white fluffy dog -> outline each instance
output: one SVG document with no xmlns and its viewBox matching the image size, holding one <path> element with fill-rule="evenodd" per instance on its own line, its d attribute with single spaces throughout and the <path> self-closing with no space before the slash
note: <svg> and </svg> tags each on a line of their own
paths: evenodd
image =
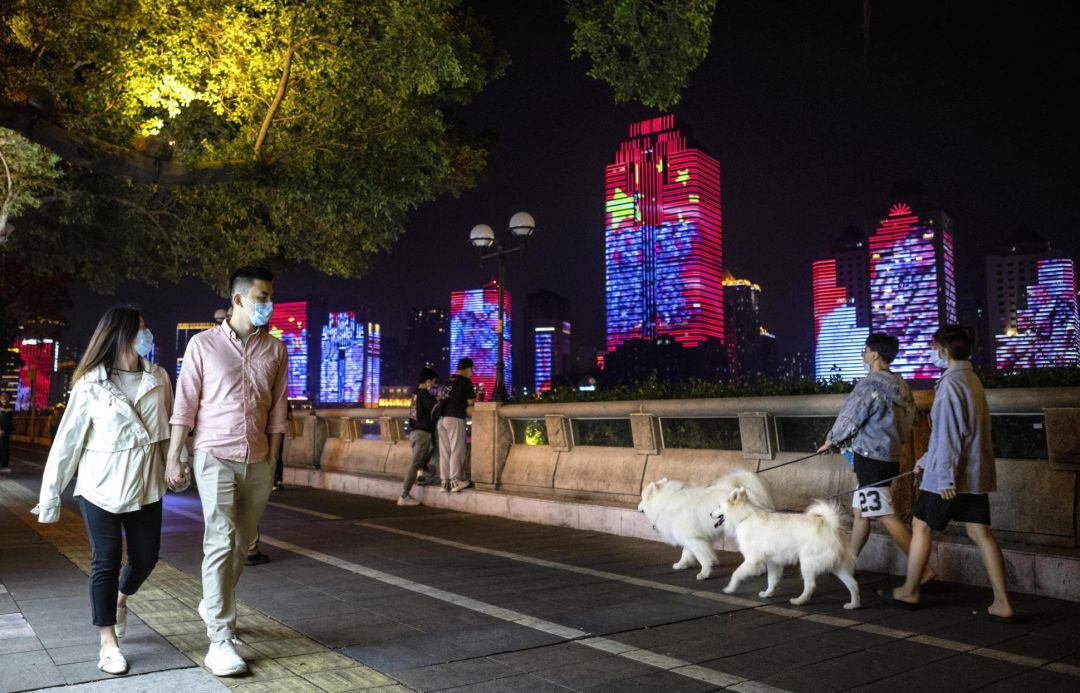
<svg viewBox="0 0 1080 693">
<path fill-rule="evenodd" d="M 849 590 L 851 600 L 843 606 L 846 610 L 860 607 L 859 585 L 853 576 L 855 557 L 840 527 L 839 514 L 833 506 L 821 501 L 815 502 L 803 513 L 774 512 L 757 504 L 745 488 L 736 486 L 711 514 L 717 528 L 727 525 L 734 532 L 745 561 L 735 570 L 723 592 L 732 594 L 743 579 L 767 572 L 767 588 L 758 595 L 762 597 L 772 596 L 786 566 L 799 563 L 805 587 L 801 595 L 789 601 L 796 606 L 807 603 L 815 589 L 817 576 L 830 572 L 837 576 Z"/>
<path fill-rule="evenodd" d="M 642 492 L 642 499 L 638 507 L 652 523 L 665 542 L 683 549 L 681 559 L 672 566 L 676 570 L 683 570 L 696 564 L 702 567 L 696 579 L 708 579 L 718 560 L 712 543 L 721 538 L 725 530 L 710 519 L 709 513 L 737 487 L 743 489 L 760 507 L 773 508 L 773 501 L 767 488 L 753 472 L 738 470 L 721 477 L 708 486 L 686 486 L 681 482 L 664 479 L 648 484 Z"/>
</svg>

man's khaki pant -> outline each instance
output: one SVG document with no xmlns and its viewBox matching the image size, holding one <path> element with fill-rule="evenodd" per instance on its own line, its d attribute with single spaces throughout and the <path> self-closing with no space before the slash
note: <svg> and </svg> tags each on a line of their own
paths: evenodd
<svg viewBox="0 0 1080 693">
<path fill-rule="evenodd" d="M 259 523 L 272 489 L 273 469 L 266 461 L 248 464 L 217 458 L 199 449 L 195 455 L 194 473 L 203 510 L 204 526 L 202 577 L 204 604 L 207 616 L 207 634 L 212 643 L 232 638 L 236 629 L 235 587 L 243 570 L 249 544 L 256 535 Z"/>
</svg>

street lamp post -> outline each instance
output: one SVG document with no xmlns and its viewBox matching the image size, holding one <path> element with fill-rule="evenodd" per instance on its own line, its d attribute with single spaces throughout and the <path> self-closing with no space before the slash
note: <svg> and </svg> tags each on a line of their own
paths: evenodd
<svg viewBox="0 0 1080 693">
<path fill-rule="evenodd" d="M 506 257 L 511 253 L 523 251 L 527 240 L 535 230 L 535 222 L 532 216 L 525 212 L 518 212 L 511 217 L 507 230 L 507 241 L 500 240 L 490 226 L 483 224 L 475 225 L 470 233 L 469 241 L 480 253 L 481 261 L 496 257 L 498 265 L 497 275 L 498 293 L 497 352 L 496 378 L 493 396 L 495 401 L 503 402 L 507 400 L 505 384 L 504 334 L 505 316 L 504 302 Z"/>
</svg>

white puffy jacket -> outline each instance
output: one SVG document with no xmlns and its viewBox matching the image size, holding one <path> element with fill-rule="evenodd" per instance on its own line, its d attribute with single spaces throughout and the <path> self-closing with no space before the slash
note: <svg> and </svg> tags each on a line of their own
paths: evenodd
<svg viewBox="0 0 1080 693">
<path fill-rule="evenodd" d="M 131 402 L 109 378 L 107 369 L 100 365 L 77 382 L 71 392 L 68 405 L 53 442 L 43 476 L 38 504 L 33 511 L 43 523 L 59 521 L 62 492 L 78 472 L 75 494 L 112 513 L 131 512 L 160 499 L 164 493 L 164 454 L 170 435 L 169 421 L 173 404 L 173 389 L 166 370 L 141 358 L 143 374 L 135 402 Z"/>
</svg>

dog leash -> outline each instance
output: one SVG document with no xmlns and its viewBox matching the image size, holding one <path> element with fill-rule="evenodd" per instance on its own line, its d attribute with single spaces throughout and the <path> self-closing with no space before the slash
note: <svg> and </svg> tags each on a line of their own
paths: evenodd
<svg viewBox="0 0 1080 693">
<path fill-rule="evenodd" d="M 785 466 L 801 462 L 808 460 L 823 454 L 828 451 L 819 451 L 803 457 L 783 463 L 758 470 L 755 474 L 759 474 L 763 472 L 781 468 Z"/>
<path fill-rule="evenodd" d="M 892 477 L 875 482 L 864 486 L 860 486 L 854 489 L 823 498 L 818 499 L 814 499 L 814 502 L 821 501 L 826 502 L 870 488 L 878 487 L 886 483 L 890 483 L 901 478 L 916 474 L 915 469 Z M 771 512 L 802 512 L 796 507 L 789 507 L 782 509 Z"/>
</svg>

